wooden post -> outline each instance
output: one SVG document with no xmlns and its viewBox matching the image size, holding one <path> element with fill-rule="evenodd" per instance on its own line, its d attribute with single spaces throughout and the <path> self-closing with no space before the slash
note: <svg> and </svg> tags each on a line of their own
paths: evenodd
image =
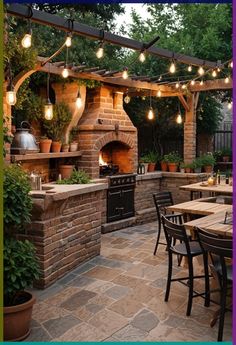
<svg viewBox="0 0 236 345">
<path fill-rule="evenodd" d="M 198 93 L 192 93 L 187 97 L 188 111 L 187 109 L 185 113 L 184 134 L 184 162 L 187 163 L 191 163 L 194 158 L 195 160 L 196 154 L 196 110 L 198 99 Z"/>
</svg>

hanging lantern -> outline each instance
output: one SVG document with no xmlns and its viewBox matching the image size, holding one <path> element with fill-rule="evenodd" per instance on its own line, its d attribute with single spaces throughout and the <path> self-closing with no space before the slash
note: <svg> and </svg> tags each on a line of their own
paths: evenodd
<svg viewBox="0 0 236 345">
<path fill-rule="evenodd" d="M 50 99 L 48 99 L 47 102 L 44 107 L 44 116 L 46 120 L 52 120 L 53 116 L 53 105 L 50 101 Z"/>
<path fill-rule="evenodd" d="M 154 112 L 152 107 L 150 107 L 148 112 L 148 116 L 147 116 L 149 120 L 153 120 L 154 118 Z"/>
<path fill-rule="evenodd" d="M 8 103 L 11 107 L 12 106 L 16 104 L 16 93 L 14 89 L 13 85 L 11 85 L 7 87 L 6 98 L 7 105 Z"/>
<path fill-rule="evenodd" d="M 127 105 L 129 103 L 131 99 L 129 95 L 127 94 L 124 99 L 124 101 Z"/>
<path fill-rule="evenodd" d="M 76 105 L 77 109 L 80 109 L 81 108 L 83 103 L 82 102 L 82 98 L 80 92 L 80 91 L 79 89 L 76 100 Z"/>
<path fill-rule="evenodd" d="M 66 47 L 71 47 L 72 43 L 72 34 L 70 33 L 68 33 L 66 39 L 65 43 Z"/>
</svg>

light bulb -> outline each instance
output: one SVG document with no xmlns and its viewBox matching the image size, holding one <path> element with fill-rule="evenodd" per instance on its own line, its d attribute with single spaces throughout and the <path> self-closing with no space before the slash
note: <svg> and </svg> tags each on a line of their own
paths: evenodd
<svg viewBox="0 0 236 345">
<path fill-rule="evenodd" d="M 127 79 L 128 77 L 128 70 L 129 69 L 125 68 L 122 73 L 122 77 L 123 79 Z"/>
<path fill-rule="evenodd" d="M 32 37 L 31 33 L 26 33 L 28 34 L 25 34 L 21 42 L 21 44 L 23 48 L 27 48 L 31 47 L 32 41 Z"/>
<path fill-rule="evenodd" d="M 169 71 L 171 73 L 175 73 L 176 69 L 176 67 L 173 61 L 170 66 Z"/>
<path fill-rule="evenodd" d="M 79 110 L 82 106 L 82 99 L 80 95 L 79 93 L 76 99 L 76 106 Z"/>
<path fill-rule="evenodd" d="M 232 108 L 232 102 L 230 102 L 230 104 L 229 102 L 227 106 L 230 111 Z"/>
<path fill-rule="evenodd" d="M 231 61 L 230 64 L 230 68 L 233 68 L 233 61 Z"/>
<path fill-rule="evenodd" d="M 221 70 L 219 66 L 217 69 L 217 72 L 220 72 Z"/>
<path fill-rule="evenodd" d="M 193 85 L 195 85 L 195 80 L 191 80 L 190 84 Z"/>
<path fill-rule="evenodd" d="M 200 85 L 203 85 L 203 80 L 201 80 L 200 83 Z"/>
<path fill-rule="evenodd" d="M 205 72 L 202 66 L 200 66 L 198 70 L 198 74 L 200 75 L 204 75 Z"/>
<path fill-rule="evenodd" d="M 157 96 L 160 97 L 161 97 L 162 93 L 161 94 L 161 90 L 158 90 L 157 92 Z"/>
<path fill-rule="evenodd" d="M 182 89 L 186 89 L 186 84 L 183 84 L 182 87 Z"/>
<path fill-rule="evenodd" d="M 144 53 L 145 52 L 141 52 L 139 56 L 139 61 L 143 63 L 145 61 L 146 57 Z"/>
<path fill-rule="evenodd" d="M 190 64 L 187 69 L 189 73 L 190 72 L 192 71 L 192 66 Z"/>
<path fill-rule="evenodd" d="M 176 120 L 177 124 L 181 124 L 182 122 L 182 117 L 180 113 L 179 113 L 176 118 Z"/>
<path fill-rule="evenodd" d="M 151 106 L 148 112 L 148 118 L 149 120 L 153 120 L 154 118 L 154 114 L 153 109 Z"/>
<path fill-rule="evenodd" d="M 67 78 L 69 74 L 69 71 L 65 66 L 62 72 L 62 76 L 63 78 Z"/>
<path fill-rule="evenodd" d="M 225 81 L 226 84 L 229 83 L 229 77 L 226 77 L 224 81 Z"/>
<path fill-rule="evenodd" d="M 10 90 L 6 92 L 6 101 L 10 106 L 11 104 L 11 106 L 16 104 L 16 92 L 14 90 Z"/>
<path fill-rule="evenodd" d="M 175 85 L 176 88 L 179 88 L 180 86 L 179 82 L 178 81 Z"/>
<path fill-rule="evenodd" d="M 104 55 L 104 49 L 101 45 L 96 52 L 96 57 L 99 59 L 103 57 Z"/>
<path fill-rule="evenodd" d="M 66 39 L 65 43 L 66 47 L 71 47 L 72 43 L 72 38 L 70 34 L 68 34 L 66 38 Z"/>
<path fill-rule="evenodd" d="M 216 77 L 217 75 L 217 74 L 216 70 L 213 70 L 212 75 L 212 77 Z"/>
<path fill-rule="evenodd" d="M 124 101 L 127 105 L 129 103 L 131 99 L 130 96 L 126 95 L 124 99 Z"/>
<path fill-rule="evenodd" d="M 46 120 L 52 120 L 53 116 L 53 106 L 50 101 L 49 99 L 48 102 L 45 104 L 44 109 L 44 116 Z"/>
</svg>

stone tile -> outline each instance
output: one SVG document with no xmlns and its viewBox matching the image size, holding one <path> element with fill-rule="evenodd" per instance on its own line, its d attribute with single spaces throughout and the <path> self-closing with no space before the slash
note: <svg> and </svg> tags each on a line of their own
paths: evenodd
<svg viewBox="0 0 236 345">
<path fill-rule="evenodd" d="M 35 304 L 33 310 L 32 317 L 36 322 L 41 323 L 46 321 L 50 319 L 55 319 L 59 317 L 63 317 L 69 314 L 70 313 L 66 310 L 62 308 L 57 307 L 53 305 L 47 304 L 43 302 L 41 302 Z"/>
<path fill-rule="evenodd" d="M 61 342 L 65 341 L 66 342 L 98 342 L 103 340 L 107 338 L 106 334 L 96 327 L 94 327 L 90 324 L 84 323 L 82 323 L 72 328 L 66 332 L 61 336 L 55 339 L 54 340 L 54 341 Z"/>
<path fill-rule="evenodd" d="M 68 315 L 66 316 L 54 319 L 51 319 L 43 323 L 44 328 L 46 329 L 53 339 L 54 338 L 59 337 L 71 328 L 80 323 L 82 322 L 77 318 L 72 315 Z"/>
<path fill-rule="evenodd" d="M 159 320 L 156 315 L 152 312 L 146 309 L 143 310 L 135 316 L 131 322 L 131 325 L 143 331 L 149 332 L 150 331 L 154 328 L 156 327 L 159 322 Z"/>
<path fill-rule="evenodd" d="M 106 333 L 107 337 L 112 335 L 114 333 L 122 328 L 128 324 L 128 320 L 122 316 L 110 310 L 105 309 L 107 310 L 103 310 L 95 315 L 95 316 L 88 321 L 89 324 L 94 326 L 100 330 L 101 332 Z"/>
<path fill-rule="evenodd" d="M 75 279 L 73 279 L 70 283 L 71 286 L 75 286 L 81 288 L 82 288 L 86 287 L 95 282 L 95 279 L 93 279 L 89 277 L 84 276 L 80 276 L 76 277 L 75 275 Z"/>
<path fill-rule="evenodd" d="M 60 285 L 56 283 L 51 286 L 47 288 L 44 290 L 30 289 L 34 295 L 35 295 L 37 300 L 42 301 L 43 301 L 53 296 L 59 292 L 63 290 L 64 290 L 64 286 Z"/>
<path fill-rule="evenodd" d="M 142 303 L 141 303 L 136 300 L 132 299 L 129 297 L 123 297 L 123 298 L 110 305 L 107 309 L 112 310 L 119 314 L 124 316 L 128 318 L 132 317 L 135 314 L 141 309 L 143 308 L 143 307 Z"/>
<path fill-rule="evenodd" d="M 158 265 L 165 260 L 163 259 L 160 260 L 160 258 L 155 256 L 151 256 L 153 257 L 147 257 L 141 261 L 143 262 L 141 263 L 153 266 L 157 266 Z"/>
<path fill-rule="evenodd" d="M 70 273 L 68 274 L 64 277 L 58 280 L 57 283 L 57 284 L 62 285 L 66 285 L 72 281 L 74 278 L 75 280 L 76 275 L 72 273 Z"/>
<path fill-rule="evenodd" d="M 165 340 L 171 332 L 173 328 L 166 325 L 159 323 L 156 327 L 149 332 L 149 336 L 146 339 L 146 341 L 153 341 L 158 342 L 165 341 L 166 343 L 166 340 Z"/>
<path fill-rule="evenodd" d="M 119 331 L 114 334 L 113 334 L 112 338 L 114 338 L 117 340 L 115 341 L 124 342 L 136 342 L 145 341 L 145 339 L 148 335 L 148 333 L 132 326 L 133 325 L 127 325 L 127 326 L 123 328 Z"/>
<path fill-rule="evenodd" d="M 62 303 L 72 295 L 81 290 L 79 289 L 81 288 L 70 286 L 68 287 L 64 287 L 61 291 L 57 293 L 53 296 L 47 297 L 49 298 L 44 299 L 44 302 L 50 304 L 48 305 L 53 305 L 58 306 Z"/>
<path fill-rule="evenodd" d="M 86 290 L 82 290 L 74 294 L 62 303 L 61 306 L 63 308 L 72 311 L 84 305 L 92 298 L 96 296 L 96 293 L 91 291 Z"/>
<path fill-rule="evenodd" d="M 128 295 L 129 298 L 134 299 L 142 303 L 147 303 L 152 300 L 152 298 L 160 296 L 162 294 L 162 290 L 151 286 L 145 285 L 140 285 L 133 288 L 133 289 Z"/>
<path fill-rule="evenodd" d="M 109 281 L 113 280 L 116 276 L 120 275 L 123 271 L 119 269 L 113 269 L 106 267 L 100 266 L 96 266 L 96 267 L 92 269 L 86 273 L 83 274 L 83 276 L 89 277 L 102 280 Z"/>
<path fill-rule="evenodd" d="M 96 263 L 98 265 L 107 267 L 112 268 L 119 268 L 125 270 L 129 269 L 132 265 L 132 264 L 127 263 L 123 261 L 111 259 L 103 258 L 104 257 L 99 257 L 94 259 L 93 258 L 93 263 Z"/>
<path fill-rule="evenodd" d="M 133 267 L 125 273 L 128 275 L 148 280 L 155 281 L 160 274 L 160 269 L 163 269 L 161 265 L 154 267 L 149 265 L 145 265 L 140 263 L 139 264 L 133 265 Z M 165 276 L 166 274 L 166 266 L 165 268 Z"/>
<path fill-rule="evenodd" d="M 122 274 L 111 281 L 115 284 L 126 286 L 133 288 L 137 286 L 140 286 L 149 282 L 146 280 L 133 277 Z"/>
<path fill-rule="evenodd" d="M 28 337 L 23 341 L 26 342 L 37 342 L 35 341 L 48 342 L 52 340 L 52 339 L 45 329 L 42 327 L 34 327 L 36 328 L 32 328 L 30 333 Z"/>
<path fill-rule="evenodd" d="M 103 293 L 104 292 L 115 285 L 111 282 L 100 280 L 95 280 L 95 282 L 86 287 L 87 290 L 92 291 L 93 291 L 99 294 L 99 293 Z"/>
<path fill-rule="evenodd" d="M 128 294 L 128 293 L 132 290 L 128 287 L 117 285 L 114 286 L 107 290 L 105 292 L 106 295 L 116 300 L 121 298 Z"/>
<path fill-rule="evenodd" d="M 75 275 L 81 274 L 88 271 L 94 267 L 96 265 L 94 264 L 90 261 L 80 266 L 74 270 L 73 269 L 73 274 L 77 274 Z"/>
<path fill-rule="evenodd" d="M 159 288 L 163 290 L 164 292 L 166 288 L 166 284 L 167 280 L 166 278 L 158 278 L 158 279 L 150 283 L 150 286 L 157 288 Z"/>
</svg>

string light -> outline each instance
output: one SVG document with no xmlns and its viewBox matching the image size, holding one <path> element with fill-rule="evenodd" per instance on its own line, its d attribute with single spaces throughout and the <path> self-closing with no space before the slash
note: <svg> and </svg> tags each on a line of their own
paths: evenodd
<svg viewBox="0 0 236 345">
<path fill-rule="evenodd" d="M 69 71 L 66 65 L 65 65 L 62 71 L 62 76 L 63 78 L 67 78 L 69 75 Z"/>
<path fill-rule="evenodd" d="M 221 68 L 219 66 L 217 69 L 217 72 L 220 72 L 221 70 Z"/>
<path fill-rule="evenodd" d="M 33 14 L 31 6 L 28 6 L 29 13 L 28 14 L 28 31 L 24 36 L 21 41 L 21 43 L 22 47 L 26 49 L 31 47 L 32 41 L 32 31 L 31 22 L 30 18 L 31 18 Z"/>
<path fill-rule="evenodd" d="M 71 33 L 67 33 L 67 35 L 65 43 L 66 47 L 71 47 L 72 43 L 72 34 Z"/>
<path fill-rule="evenodd" d="M 157 92 L 157 96 L 160 97 L 161 97 L 162 93 L 161 90 L 158 90 Z"/>
<path fill-rule="evenodd" d="M 152 107 L 150 107 L 148 113 L 148 118 L 149 120 L 153 120 L 154 118 L 154 112 Z"/>
<path fill-rule="evenodd" d="M 202 66 L 200 66 L 198 70 L 198 74 L 200 75 L 204 75 L 205 72 Z"/>
<path fill-rule="evenodd" d="M 202 79 L 200 82 L 200 85 L 203 85 L 204 83 Z"/>
<path fill-rule="evenodd" d="M 233 103 L 231 101 L 230 104 L 229 102 L 227 106 L 230 111 L 232 108 Z"/>
<path fill-rule="evenodd" d="M 195 80 L 191 80 L 190 84 L 193 85 L 195 85 Z"/>
<path fill-rule="evenodd" d="M 229 77 L 226 77 L 224 81 L 227 85 L 229 82 Z"/>
<path fill-rule="evenodd" d="M 186 84 L 183 84 L 182 87 L 182 89 L 186 89 Z"/>
<path fill-rule="evenodd" d="M 100 59 L 104 56 L 104 42 L 100 42 L 99 46 L 96 52 L 96 56 L 99 60 Z"/>
<path fill-rule="evenodd" d="M 183 120 L 182 121 L 182 117 L 180 113 L 178 113 L 176 119 L 177 124 L 181 124 Z"/>
<path fill-rule="evenodd" d="M 176 72 L 176 67 L 174 62 L 173 60 L 170 66 L 169 71 L 169 72 L 173 74 L 174 73 Z"/>
<path fill-rule="evenodd" d="M 231 61 L 229 65 L 230 68 L 233 68 L 233 61 Z"/>
<path fill-rule="evenodd" d="M 175 86 L 177 90 L 180 86 L 179 82 L 178 81 L 175 85 Z"/>
<path fill-rule="evenodd" d="M 187 69 L 189 73 L 190 72 L 192 71 L 192 66 L 190 64 Z"/>
<path fill-rule="evenodd" d="M 52 120 L 53 116 L 53 106 L 50 100 L 49 95 L 49 85 L 50 73 L 48 73 L 47 82 L 47 101 L 44 106 L 44 115 L 45 119 L 49 121 Z"/>
<path fill-rule="evenodd" d="M 128 77 L 128 69 L 126 66 L 123 70 L 122 74 L 122 78 L 125 79 L 129 78 Z"/>
<path fill-rule="evenodd" d="M 139 60 L 142 64 L 146 59 L 146 57 L 144 52 L 141 52 L 139 56 Z"/>
<path fill-rule="evenodd" d="M 212 77 L 216 77 L 217 75 L 217 74 L 216 70 L 213 70 L 212 73 Z"/>
</svg>

